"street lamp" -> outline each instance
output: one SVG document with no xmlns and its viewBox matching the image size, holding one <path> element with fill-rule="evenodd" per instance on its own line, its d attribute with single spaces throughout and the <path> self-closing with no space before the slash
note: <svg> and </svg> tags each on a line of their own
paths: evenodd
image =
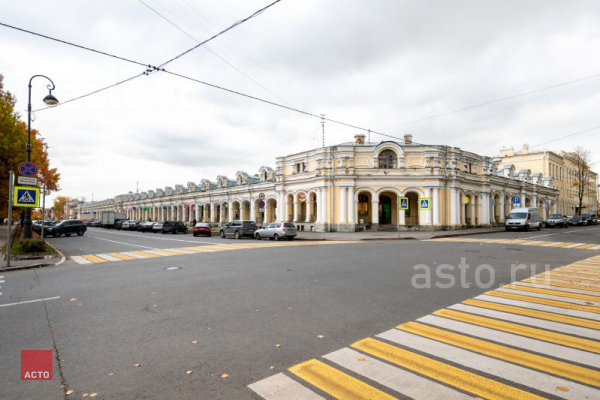
<svg viewBox="0 0 600 400">
<path fill-rule="evenodd" d="M 46 79 L 52 84 L 46 86 L 50 93 L 44 97 L 43 102 L 49 106 L 55 106 L 60 102 L 52 94 L 52 92 L 55 88 L 53 81 L 49 78 L 43 75 L 35 75 L 30 78 L 28 86 L 29 91 L 28 94 L 28 123 L 27 130 L 28 134 L 27 153 L 27 162 L 31 162 L 31 147 L 32 149 L 31 140 L 31 100 L 32 80 L 37 77 L 41 77 Z M 25 208 L 23 225 L 24 239 L 30 239 L 33 237 L 31 224 L 31 212 L 30 208 Z"/>
</svg>

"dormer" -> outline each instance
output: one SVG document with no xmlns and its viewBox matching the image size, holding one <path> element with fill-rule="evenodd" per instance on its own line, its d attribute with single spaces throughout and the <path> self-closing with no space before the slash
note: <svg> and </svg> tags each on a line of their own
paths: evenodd
<svg viewBox="0 0 600 400">
<path fill-rule="evenodd" d="M 518 179 L 521 181 L 530 182 L 531 180 L 531 170 L 529 169 L 523 169 L 519 171 L 518 172 Z"/>
<path fill-rule="evenodd" d="M 176 193 L 181 194 L 185 193 L 184 192 L 184 186 L 179 184 L 177 184 L 176 186 L 175 184 L 175 189 Z"/>
<path fill-rule="evenodd" d="M 534 173 L 536 174 L 532 174 L 531 179 L 532 179 L 531 183 L 535 185 L 541 185 L 544 177 L 542 173 Z"/>
<path fill-rule="evenodd" d="M 220 188 L 227 188 L 229 185 L 229 181 L 227 177 L 222 175 L 221 175 L 217 177 L 217 186 Z"/>
<path fill-rule="evenodd" d="M 206 179 L 202 179 L 200 185 L 201 185 L 201 189 L 202 191 L 206 191 L 211 189 L 212 185 L 210 181 Z"/>
<path fill-rule="evenodd" d="M 238 171 L 236 174 L 236 181 L 237 185 L 247 185 L 249 176 L 246 172 Z"/>
<path fill-rule="evenodd" d="M 553 187 L 553 178 L 551 177 L 546 177 L 542 179 L 541 185 L 545 187 Z"/>
<path fill-rule="evenodd" d="M 156 195 L 155 191 L 151 190 L 149 190 L 148 193 L 148 197 L 151 198 L 155 198 L 156 196 Z"/>
<path fill-rule="evenodd" d="M 188 192 L 196 192 L 197 190 L 197 185 L 193 182 L 188 182 L 187 184 Z"/>
<path fill-rule="evenodd" d="M 265 166 L 262 166 L 259 170 L 259 174 L 260 182 L 264 182 L 275 181 L 275 173 L 273 169 L 269 167 Z"/>
<path fill-rule="evenodd" d="M 502 176 L 503 176 L 507 178 L 511 178 L 515 175 L 516 171 L 515 166 L 512 164 L 507 164 L 502 167 Z"/>
<path fill-rule="evenodd" d="M 167 196 L 173 195 L 175 193 L 173 188 L 171 187 L 165 187 L 165 192 Z"/>
<path fill-rule="evenodd" d="M 165 191 L 161 188 L 157 188 L 156 191 L 157 196 L 159 197 L 163 197 L 165 195 Z"/>
<path fill-rule="evenodd" d="M 143 199 L 147 199 L 148 197 L 148 196 L 147 192 L 141 192 L 140 194 L 140 198 Z"/>
</svg>

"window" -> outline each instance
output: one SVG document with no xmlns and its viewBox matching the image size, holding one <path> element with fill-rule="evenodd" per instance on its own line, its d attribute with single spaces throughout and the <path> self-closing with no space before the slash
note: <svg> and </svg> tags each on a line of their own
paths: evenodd
<svg viewBox="0 0 600 400">
<path fill-rule="evenodd" d="M 379 168 L 384 169 L 393 169 L 397 168 L 397 156 L 395 152 L 391 150 L 383 150 L 379 155 L 378 160 L 378 164 Z"/>
</svg>

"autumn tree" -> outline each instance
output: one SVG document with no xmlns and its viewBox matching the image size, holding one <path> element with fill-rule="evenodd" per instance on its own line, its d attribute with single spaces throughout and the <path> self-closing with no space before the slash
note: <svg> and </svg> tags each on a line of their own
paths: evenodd
<svg viewBox="0 0 600 400">
<path fill-rule="evenodd" d="M 55 219 L 64 219 L 65 217 L 65 206 L 67 203 L 77 200 L 70 197 L 62 196 L 57 196 L 54 201 L 53 208 Z"/>
<path fill-rule="evenodd" d="M 575 167 L 574 173 L 576 178 L 573 181 L 573 185 L 577 193 L 577 196 L 579 203 L 577 215 L 581 215 L 584 203 L 584 198 L 594 191 L 590 186 L 591 184 L 591 172 L 592 162 L 591 151 L 580 146 L 575 148 L 571 154 Z"/>
<path fill-rule="evenodd" d="M 27 126 L 25 122 L 21 121 L 21 117 L 15 110 L 16 98 L 8 91 L 4 90 L 4 77 L 0 73 L 0 216 L 7 216 L 9 183 L 8 179 L 10 169 L 17 174 L 18 165 L 26 159 L 27 133 Z M 51 168 L 48 153 L 48 146 L 37 130 L 31 129 L 31 136 L 32 150 L 31 159 L 38 167 L 39 171 L 37 177 L 41 185 L 46 185 L 46 194 L 60 190 L 58 183 L 60 176 L 56 168 Z M 15 215 L 19 214 L 17 209 Z"/>
</svg>

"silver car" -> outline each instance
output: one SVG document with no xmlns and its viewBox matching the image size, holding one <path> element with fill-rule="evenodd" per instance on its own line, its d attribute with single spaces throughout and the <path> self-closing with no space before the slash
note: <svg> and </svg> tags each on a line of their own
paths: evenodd
<svg viewBox="0 0 600 400">
<path fill-rule="evenodd" d="M 297 230 L 294 224 L 290 222 L 274 222 L 269 224 L 262 229 L 257 230 L 254 235 L 257 240 L 261 240 L 263 238 L 267 238 L 278 241 L 282 238 L 286 238 L 289 240 L 293 240 L 297 234 Z"/>
</svg>

